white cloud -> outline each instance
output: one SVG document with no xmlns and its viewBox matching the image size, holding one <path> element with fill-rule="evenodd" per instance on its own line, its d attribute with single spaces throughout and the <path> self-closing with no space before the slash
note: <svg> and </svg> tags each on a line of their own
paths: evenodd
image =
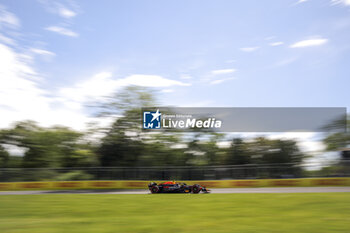
<svg viewBox="0 0 350 233">
<path fill-rule="evenodd" d="M 299 0 L 295 3 L 298 4 L 303 3 L 309 1 L 307 0 Z"/>
<path fill-rule="evenodd" d="M 7 127 L 14 122 L 24 120 L 33 120 L 38 122 L 44 126 L 59 124 L 71 127 L 80 130 L 85 128 L 87 121 L 96 120 L 85 115 L 81 108 L 69 104 L 65 105 L 65 99 L 54 93 L 49 93 L 39 86 L 42 79 L 28 62 L 33 58 L 27 55 L 23 56 L 4 44 L 0 44 L 0 109 L 1 115 L 0 128 Z"/>
<path fill-rule="evenodd" d="M 218 70 L 214 70 L 210 72 L 214 75 L 228 74 L 232 73 L 236 71 L 236 69 L 220 69 Z"/>
<path fill-rule="evenodd" d="M 23 60 L 21 56 L 5 45 L 0 44 L 0 96 L 1 116 L 1 126 L 15 120 L 19 120 L 24 117 L 30 118 L 37 114 L 48 107 L 47 99 L 43 90 L 39 88 L 36 82 L 37 76 L 36 72 Z"/>
<path fill-rule="evenodd" d="M 268 44 L 271 46 L 277 46 L 285 44 L 283 43 L 285 42 L 277 41 L 279 42 L 274 42 Z"/>
<path fill-rule="evenodd" d="M 79 35 L 79 34 L 69 29 L 63 27 L 55 26 L 52 26 L 45 28 L 46 30 L 58 33 L 59 34 L 72 37 L 78 37 Z"/>
<path fill-rule="evenodd" d="M 322 38 L 319 38 L 315 39 L 311 39 L 299 41 L 289 46 L 292 48 L 298 48 L 314 46 L 319 46 L 324 44 L 328 42 L 328 39 Z"/>
<path fill-rule="evenodd" d="M 79 8 L 79 7 L 74 1 L 70 0 L 65 2 L 65 4 L 62 3 L 62 1 L 52 0 L 38 0 L 50 14 L 55 14 L 66 19 L 69 19 L 75 17 Z"/>
<path fill-rule="evenodd" d="M 0 43 L 0 109 L 1 115 L 0 128 L 7 127 L 14 122 L 24 120 L 33 120 L 38 122 L 43 126 L 48 126 L 60 124 L 80 130 L 86 129 L 86 123 L 93 121 L 97 121 L 100 125 L 106 123 L 106 121 L 88 116 L 84 107 L 89 101 L 101 99 L 116 92 L 121 88 L 130 85 L 136 85 L 150 87 L 164 87 L 164 92 L 170 92 L 173 90 L 168 87 L 177 86 L 189 86 L 191 84 L 154 75 L 135 74 L 122 78 L 117 79 L 113 78 L 113 74 L 109 72 L 101 72 L 85 80 L 81 80 L 76 84 L 58 89 L 49 89 L 41 87 L 43 78 L 37 73 L 33 67 L 36 58 L 33 53 L 47 56 L 52 56 L 55 54 L 46 50 L 35 48 L 28 49 L 32 53 L 26 54 L 19 53 L 7 45 Z"/>
<path fill-rule="evenodd" d="M 91 101 L 95 101 L 100 100 L 107 96 L 109 96 L 114 93 L 121 88 L 131 85 L 135 85 L 147 87 L 159 87 L 182 86 L 189 86 L 190 84 L 164 78 L 160 76 L 154 75 L 144 75 L 140 74 L 136 75 L 131 75 L 124 78 L 118 79 L 114 79 L 112 72 L 101 72 L 84 81 L 80 81 L 75 85 L 71 87 L 65 87 L 60 89 L 58 95 L 59 96 L 58 101 L 64 103 L 65 106 L 72 108 L 78 109 L 82 109 L 85 103 Z"/>
<path fill-rule="evenodd" d="M 14 40 L 8 37 L 1 34 L 0 35 L 0 42 L 2 42 L 9 45 L 14 45 L 16 44 Z"/>
<path fill-rule="evenodd" d="M 227 81 L 235 79 L 236 78 L 230 77 L 232 78 L 227 78 L 214 80 L 209 83 L 212 85 L 220 84 Z"/>
<path fill-rule="evenodd" d="M 6 10 L 6 8 L 0 5 L 0 28 L 2 28 L 4 26 L 12 28 L 16 28 L 20 27 L 20 20 L 12 13 Z"/>
<path fill-rule="evenodd" d="M 135 74 L 127 77 L 123 79 L 118 80 L 120 84 L 125 86 L 128 85 L 137 85 L 147 87 L 166 87 L 178 85 L 179 86 L 190 86 L 191 84 L 178 81 L 164 78 L 161 76 L 155 75 L 151 75 Z"/>
<path fill-rule="evenodd" d="M 242 51 L 245 52 L 253 52 L 259 49 L 261 47 L 244 47 L 239 49 Z"/>
<path fill-rule="evenodd" d="M 180 79 L 189 80 L 187 79 L 192 79 L 193 77 L 187 74 L 182 74 L 181 76 L 180 74 Z"/>
<path fill-rule="evenodd" d="M 346 6 L 350 6 L 350 0 L 331 0 L 331 4 L 334 5 L 342 4 Z"/>
<path fill-rule="evenodd" d="M 52 51 L 42 50 L 44 49 L 31 48 L 30 51 L 36 54 L 47 56 L 55 56 L 55 53 L 51 52 Z"/>
<path fill-rule="evenodd" d="M 46 91 L 39 86 L 42 79 L 33 68 L 28 61 L 35 59 L 28 55 L 24 56 L 16 52 L 6 45 L 0 44 L 0 105 L 1 115 L 0 128 L 7 127 L 13 122 L 28 119 L 38 121 L 40 125 L 47 126 L 59 124 L 81 130 L 86 128 L 86 123 L 97 120 L 99 124 L 103 124 L 104 120 L 89 117 L 85 112 L 84 106 L 91 101 L 101 100 L 106 96 L 113 94 L 121 88 L 130 85 L 135 85 L 153 87 L 188 86 L 191 84 L 165 78 L 157 75 L 131 75 L 124 78 L 114 79 L 112 73 L 108 72 L 101 72 L 85 80 L 81 80 L 74 85 L 67 87 L 63 87 L 57 90 Z M 40 54 L 47 54 L 48 51 L 35 51 Z M 163 92 L 171 92 L 173 89 L 164 89 Z"/>
<path fill-rule="evenodd" d="M 77 14 L 77 13 L 63 6 L 61 6 L 58 8 L 58 12 L 61 17 L 67 18 L 71 18 L 76 16 Z"/>
<path fill-rule="evenodd" d="M 167 93 L 171 93 L 175 91 L 172 89 L 164 89 L 160 92 Z"/>
<path fill-rule="evenodd" d="M 102 72 L 97 74 L 86 80 L 80 81 L 76 84 L 71 87 L 65 87 L 60 89 L 58 95 L 60 96 L 60 100 L 64 101 L 65 105 L 75 106 L 73 108 L 82 108 L 82 104 L 87 101 L 91 100 L 95 100 L 104 96 L 107 96 L 113 93 L 118 86 L 115 80 L 112 79 L 112 73 L 108 72 Z"/>
</svg>

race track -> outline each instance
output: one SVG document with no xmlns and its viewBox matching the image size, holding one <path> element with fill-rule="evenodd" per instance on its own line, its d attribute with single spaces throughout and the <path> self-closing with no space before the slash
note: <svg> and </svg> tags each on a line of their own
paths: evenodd
<svg viewBox="0 0 350 233">
<path fill-rule="evenodd" d="M 342 192 L 350 192 L 350 187 L 281 187 L 277 188 L 230 188 L 212 189 L 211 193 L 215 194 L 232 193 L 319 193 Z M 56 191 L 50 190 L 38 190 L 36 191 L 0 191 L 0 195 L 26 195 L 49 194 L 150 194 L 149 190 L 121 190 L 115 191 L 117 190 L 62 190 Z"/>
</svg>

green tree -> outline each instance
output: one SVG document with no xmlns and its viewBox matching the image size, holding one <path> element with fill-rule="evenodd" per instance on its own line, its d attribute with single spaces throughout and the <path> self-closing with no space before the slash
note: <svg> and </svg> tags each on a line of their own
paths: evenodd
<svg viewBox="0 0 350 233">
<path fill-rule="evenodd" d="M 323 141 L 326 145 L 326 149 L 327 151 L 331 151 L 342 150 L 343 148 L 350 147 L 350 115 L 347 115 L 347 122 L 345 123 L 343 119 L 332 122 L 324 128 L 332 131 L 336 131 L 338 132 L 331 133 L 326 136 Z M 343 131 L 344 127 L 344 125 L 347 127 L 345 131 Z"/>
<path fill-rule="evenodd" d="M 292 140 L 270 140 L 259 138 L 254 141 L 254 148 L 259 148 L 259 154 L 263 156 L 261 156 L 258 163 L 269 164 L 274 164 L 276 163 L 281 164 L 285 164 L 289 163 L 294 164 L 300 164 L 304 156 L 300 151 L 298 147 L 296 142 Z M 254 156 L 257 150 L 254 150 Z"/>
<path fill-rule="evenodd" d="M 187 147 L 185 150 L 187 162 L 186 161 L 187 165 L 206 165 L 208 166 L 213 165 L 217 165 L 222 164 L 223 154 L 223 150 L 218 147 L 218 142 L 222 139 L 224 135 L 219 133 L 215 133 L 211 131 L 200 131 L 200 130 L 193 133 L 187 133 L 186 136 L 188 139 Z"/>
<path fill-rule="evenodd" d="M 103 110 L 100 115 L 105 116 L 115 116 L 116 118 L 113 124 L 106 132 L 97 150 L 102 166 L 156 166 L 179 165 L 186 165 L 188 159 L 182 147 L 184 144 L 181 138 L 181 134 L 176 132 L 158 131 L 148 132 L 142 131 L 142 117 L 141 108 L 146 107 L 155 106 L 157 102 L 155 97 L 155 93 L 152 89 L 134 86 L 126 88 L 113 96 L 106 102 L 101 105 Z"/>
<path fill-rule="evenodd" d="M 113 95 L 106 98 L 106 100 L 101 103 L 96 104 L 99 109 L 98 116 L 122 116 L 131 115 L 140 119 L 141 115 L 140 114 L 140 108 L 145 107 L 149 107 L 156 106 L 157 102 L 155 96 L 155 92 L 153 89 L 132 85 L 133 86 L 128 86 Z M 135 118 L 131 118 L 129 122 L 134 123 Z M 137 115 L 132 114 L 134 111 L 138 113 Z"/>
<path fill-rule="evenodd" d="M 135 86 L 131 86 L 124 89 L 111 97 L 105 102 L 100 105 L 101 111 L 99 115 L 102 116 L 111 116 L 116 118 L 113 124 L 107 131 L 101 141 L 100 146 L 96 149 L 102 166 L 136 166 L 143 153 L 145 145 L 143 144 L 144 135 L 141 131 L 141 107 L 152 106 L 155 102 L 151 89 Z"/>
<path fill-rule="evenodd" d="M 90 160 L 95 165 L 97 160 L 89 159 L 94 156 L 88 153 L 82 154 L 81 151 L 86 146 L 79 140 L 82 138 L 83 134 L 67 128 L 63 127 L 44 128 L 38 126 L 35 122 L 29 121 L 17 123 L 12 129 L 2 131 L 2 143 L 13 145 L 23 148 L 25 148 L 25 153 L 23 157 L 22 164 L 23 167 L 63 167 L 86 166 Z"/>
<path fill-rule="evenodd" d="M 234 139 L 230 149 L 228 153 L 229 163 L 234 165 L 245 164 L 284 164 L 288 163 L 293 164 L 300 164 L 304 156 L 299 149 L 296 142 L 292 140 L 271 140 L 261 137 L 259 137 L 249 142 L 245 142 L 239 138 Z"/>
<path fill-rule="evenodd" d="M 230 149 L 228 151 L 228 164 L 233 165 L 240 165 L 247 164 L 251 163 L 251 159 L 250 155 L 248 151 L 248 144 L 244 142 L 241 138 L 234 138 L 231 145 Z"/>
<path fill-rule="evenodd" d="M 2 168 L 7 167 L 9 160 L 9 154 L 5 149 L 4 147 L 0 145 L 0 168 Z"/>
</svg>

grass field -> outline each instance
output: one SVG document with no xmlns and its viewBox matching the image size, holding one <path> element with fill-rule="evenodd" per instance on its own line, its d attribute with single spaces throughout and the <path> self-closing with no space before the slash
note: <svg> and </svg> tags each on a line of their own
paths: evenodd
<svg viewBox="0 0 350 233">
<path fill-rule="evenodd" d="M 24 195 L 0 196 L 0 233 L 29 232 L 33 233 L 70 232 L 82 232 L 86 233 L 93 232 L 119 232 L 123 233 L 136 232 L 206 232 L 214 233 L 219 232 L 299 232 L 350 232 L 350 193 L 310 193 L 306 194 L 218 194 L 198 195 L 176 194 L 144 195 L 57 194 L 51 195 Z"/>
</svg>

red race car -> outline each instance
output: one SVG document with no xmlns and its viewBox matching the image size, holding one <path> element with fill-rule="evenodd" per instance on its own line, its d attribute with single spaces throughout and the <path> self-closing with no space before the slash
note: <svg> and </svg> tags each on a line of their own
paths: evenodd
<svg viewBox="0 0 350 233">
<path fill-rule="evenodd" d="M 198 184 L 190 185 L 188 185 L 184 183 L 177 183 L 173 181 L 167 181 L 169 182 L 165 182 L 158 184 L 154 182 L 153 182 L 148 185 L 149 190 L 153 193 L 192 193 L 196 194 L 201 192 L 205 193 L 209 193 L 210 191 L 205 187 Z"/>
</svg>

